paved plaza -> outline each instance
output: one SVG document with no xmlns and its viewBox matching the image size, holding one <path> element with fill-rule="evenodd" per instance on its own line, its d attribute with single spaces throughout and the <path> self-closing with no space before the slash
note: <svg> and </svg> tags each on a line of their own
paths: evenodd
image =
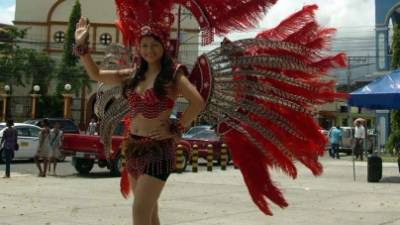
<svg viewBox="0 0 400 225">
<path fill-rule="evenodd" d="M 160 217 L 163 225 L 331 225 L 354 225 L 358 224 L 369 225 L 400 225 L 400 178 L 397 164 L 391 163 L 384 163 L 382 182 L 377 183 L 367 183 L 367 162 L 356 162 L 356 181 L 353 181 L 351 160 L 336 160 L 326 157 L 322 159 L 325 171 L 321 177 L 315 178 L 304 167 L 299 165 L 299 174 L 297 180 L 293 180 L 278 172 L 273 173 L 274 179 L 284 192 L 290 206 L 283 210 L 271 204 L 274 216 L 270 217 L 262 214 L 252 202 L 243 183 L 240 171 L 230 166 L 226 172 L 214 167 L 214 172 L 208 172 L 203 168 L 197 173 L 186 172 L 182 174 L 175 174 L 171 176 L 160 200 Z M 105 173 L 95 173 L 84 177 L 73 174 L 40 178 L 32 174 L 19 172 L 12 174 L 12 179 L 0 179 L 0 225 L 131 225 L 131 210 L 132 198 L 124 201 L 119 192 L 119 178 L 110 177 Z"/>
</svg>

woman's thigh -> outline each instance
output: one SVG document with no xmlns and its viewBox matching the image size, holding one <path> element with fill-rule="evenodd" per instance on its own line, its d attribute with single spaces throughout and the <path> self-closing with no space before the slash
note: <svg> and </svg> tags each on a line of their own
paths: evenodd
<svg viewBox="0 0 400 225">
<path fill-rule="evenodd" d="M 132 186 L 134 193 L 134 206 L 139 206 L 144 208 L 148 210 L 152 210 L 155 206 L 163 188 L 165 185 L 165 181 L 163 181 L 154 177 L 144 174 L 140 176 L 139 176 L 137 180 L 132 180 L 132 183 L 136 183 Z"/>
</svg>

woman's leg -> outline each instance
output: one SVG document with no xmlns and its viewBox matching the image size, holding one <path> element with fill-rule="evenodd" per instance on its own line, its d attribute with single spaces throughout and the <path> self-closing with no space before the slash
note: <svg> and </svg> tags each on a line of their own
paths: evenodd
<svg viewBox="0 0 400 225">
<path fill-rule="evenodd" d="M 50 158 L 48 161 L 48 172 L 50 175 L 51 169 L 52 159 Z"/>
<path fill-rule="evenodd" d="M 55 157 L 53 157 L 53 175 L 56 175 L 56 171 L 57 161 L 58 159 Z"/>
<path fill-rule="evenodd" d="M 133 217 L 134 225 L 152 225 L 152 220 L 155 222 L 159 222 L 158 220 L 157 206 L 157 201 L 164 186 L 166 182 L 157 178 L 144 174 L 137 179 L 134 189 Z M 153 218 L 153 213 L 157 213 L 155 215 L 157 219 L 151 219 Z"/>
<path fill-rule="evenodd" d="M 35 161 L 39 171 L 39 176 L 42 176 L 43 173 L 40 160 L 39 155 L 36 155 L 34 158 Z"/>
<path fill-rule="evenodd" d="M 151 225 L 160 225 L 160 223 L 158 213 L 158 203 L 156 203 L 156 205 L 153 209 L 152 215 L 151 218 Z M 135 197 L 135 193 L 136 179 L 134 177 L 130 176 L 129 175 L 129 179 L 133 195 L 133 197 Z"/>
<path fill-rule="evenodd" d="M 151 225 L 160 225 L 160 223 L 158 213 L 158 203 L 156 203 L 155 208 L 154 206 L 151 218 Z"/>
<path fill-rule="evenodd" d="M 44 167 L 43 168 L 43 172 L 42 176 L 45 177 L 47 173 L 48 162 L 48 158 L 46 157 L 44 157 L 43 160 Z"/>
<path fill-rule="evenodd" d="M 5 157 L 6 155 L 5 160 L 6 168 L 5 175 L 6 177 L 10 177 L 10 166 L 12 159 L 12 151 L 14 150 L 8 149 L 3 150 L 5 151 Z"/>
</svg>

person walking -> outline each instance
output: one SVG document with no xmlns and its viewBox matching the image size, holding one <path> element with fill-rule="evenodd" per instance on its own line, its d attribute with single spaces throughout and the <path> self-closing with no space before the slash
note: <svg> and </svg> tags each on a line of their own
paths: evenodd
<svg viewBox="0 0 400 225">
<path fill-rule="evenodd" d="M 97 135 L 97 123 L 95 118 L 91 118 L 91 120 L 88 126 L 87 133 L 89 133 L 89 135 Z"/>
<path fill-rule="evenodd" d="M 55 123 L 54 128 L 50 130 L 50 134 L 49 138 L 50 144 L 49 165 L 48 164 L 49 169 L 49 172 L 51 172 L 51 164 L 53 164 L 53 175 L 56 175 L 56 170 L 57 162 L 59 158 L 61 155 L 60 149 L 62 145 L 63 133 L 60 129 L 60 125 L 57 121 L 57 123 Z"/>
<path fill-rule="evenodd" d="M 8 120 L 6 124 L 7 127 L 3 134 L 1 141 L 1 143 L 3 146 L 2 156 L 5 160 L 5 165 L 6 167 L 5 174 L 4 178 L 10 178 L 10 169 L 11 163 L 14 153 L 15 149 L 16 151 L 18 147 L 17 141 L 18 137 L 17 136 L 17 130 L 12 126 L 14 125 L 13 120 Z"/>
<path fill-rule="evenodd" d="M 331 145 L 330 152 L 329 152 L 331 157 L 334 158 L 340 159 L 339 150 L 339 148 L 342 143 L 342 132 L 340 126 L 337 126 L 333 128 L 329 134 L 329 141 Z"/>
<path fill-rule="evenodd" d="M 365 139 L 366 135 L 365 128 L 360 120 L 356 120 L 355 123 L 355 128 L 354 139 L 355 137 L 354 153 L 357 161 L 357 159 L 360 159 L 362 162 L 363 160 L 363 156 L 364 150 L 363 152 L 364 147 L 363 146 Z"/>
<path fill-rule="evenodd" d="M 48 162 L 50 151 L 50 145 L 49 138 L 50 134 L 49 123 L 47 119 L 43 119 L 42 122 L 42 129 L 39 134 L 39 145 L 37 151 L 37 152 L 34 158 L 37 166 L 39 170 L 39 176 L 42 177 L 46 177 L 47 170 L 48 166 Z M 43 170 L 41 164 L 43 161 Z"/>
</svg>

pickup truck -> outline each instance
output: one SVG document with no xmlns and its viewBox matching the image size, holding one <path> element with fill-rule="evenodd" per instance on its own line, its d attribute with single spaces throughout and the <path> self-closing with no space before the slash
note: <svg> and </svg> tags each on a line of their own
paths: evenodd
<svg viewBox="0 0 400 225">
<path fill-rule="evenodd" d="M 121 167 L 121 149 L 120 147 L 124 137 L 122 136 L 124 128 L 121 122 L 116 128 L 112 137 L 112 147 L 113 151 L 108 162 L 106 158 L 103 145 L 100 141 L 100 136 L 95 135 L 75 134 L 64 134 L 62 153 L 68 156 L 72 156 L 72 163 L 79 174 L 88 174 L 91 170 L 96 162 L 101 169 L 106 167 L 109 169 L 112 176 L 119 176 Z M 182 140 L 178 144 L 182 144 L 184 157 L 183 164 L 183 168 L 181 172 L 185 170 L 190 159 L 191 155 L 191 146 L 189 142 Z"/>
</svg>

